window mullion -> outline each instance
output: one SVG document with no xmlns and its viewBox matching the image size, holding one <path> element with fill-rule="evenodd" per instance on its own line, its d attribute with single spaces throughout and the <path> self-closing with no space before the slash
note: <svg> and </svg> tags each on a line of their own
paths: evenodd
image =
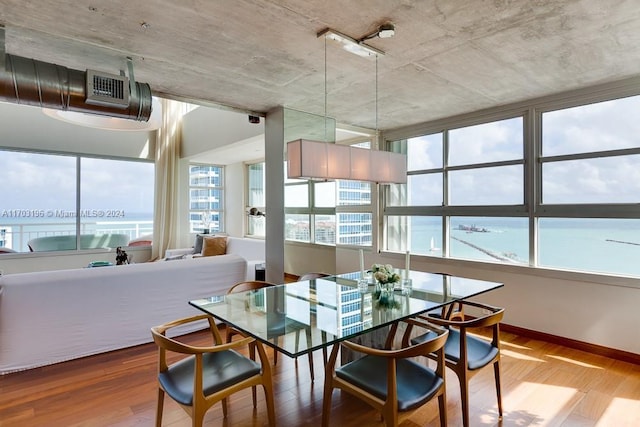
<svg viewBox="0 0 640 427">
<path fill-rule="evenodd" d="M 82 236 L 81 227 L 82 227 L 81 220 L 80 209 L 81 211 L 81 156 L 76 156 L 76 222 L 75 226 L 76 230 L 76 250 L 81 250 L 81 234 Z"/>
</svg>

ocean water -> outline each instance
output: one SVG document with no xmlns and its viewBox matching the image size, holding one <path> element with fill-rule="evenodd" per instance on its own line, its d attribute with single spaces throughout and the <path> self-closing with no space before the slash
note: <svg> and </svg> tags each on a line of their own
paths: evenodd
<svg viewBox="0 0 640 427">
<path fill-rule="evenodd" d="M 537 265 L 543 267 L 631 276 L 640 276 L 640 220 L 632 219 L 587 219 L 541 218 L 538 223 L 538 250 Z M 529 265 L 529 241 L 528 220 L 524 218 L 485 218 L 479 217 L 467 218 L 457 217 L 451 219 L 450 246 L 450 256 L 457 258 Z M 442 256 L 442 226 L 439 218 L 413 217 L 411 229 L 411 252 L 418 254 L 427 254 L 433 256 Z"/>
</svg>

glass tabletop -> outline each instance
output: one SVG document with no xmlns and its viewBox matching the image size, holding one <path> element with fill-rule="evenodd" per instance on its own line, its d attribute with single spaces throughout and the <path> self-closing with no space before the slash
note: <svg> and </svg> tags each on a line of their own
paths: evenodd
<svg viewBox="0 0 640 427">
<path fill-rule="evenodd" d="M 412 287 L 410 291 L 395 289 L 382 304 L 374 297 L 375 285 L 371 282 L 366 290 L 358 288 L 359 272 L 321 278 L 268 287 L 253 291 L 213 296 L 188 302 L 193 306 L 281 351 L 291 357 L 296 357 L 309 352 L 419 314 L 446 306 L 452 302 L 471 297 L 502 287 L 501 283 L 484 281 L 447 275 L 411 271 Z"/>
</svg>

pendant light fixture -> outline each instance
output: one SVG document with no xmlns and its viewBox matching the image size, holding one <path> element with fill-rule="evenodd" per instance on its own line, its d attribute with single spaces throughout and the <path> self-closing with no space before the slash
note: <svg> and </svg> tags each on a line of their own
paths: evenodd
<svg viewBox="0 0 640 427">
<path fill-rule="evenodd" d="M 330 28 L 320 31 L 317 35 L 324 38 L 325 46 L 325 142 L 300 139 L 287 143 L 288 178 L 294 178 L 320 180 L 326 181 L 338 179 L 377 182 L 381 184 L 392 183 L 406 183 L 406 168 L 407 162 L 406 155 L 387 151 L 360 148 L 328 142 L 326 134 L 327 102 L 327 40 L 337 41 L 345 50 L 362 57 L 374 57 L 376 62 L 375 81 L 375 124 L 376 138 L 378 134 L 378 57 L 384 55 L 382 51 L 363 42 L 376 36 L 383 38 L 390 37 L 396 32 L 393 24 L 385 24 L 380 26 L 378 30 L 358 40 Z"/>
</svg>

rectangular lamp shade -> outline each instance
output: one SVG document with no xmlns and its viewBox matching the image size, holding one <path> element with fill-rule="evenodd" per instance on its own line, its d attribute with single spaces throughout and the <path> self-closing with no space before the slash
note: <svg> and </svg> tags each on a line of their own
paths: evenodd
<svg viewBox="0 0 640 427">
<path fill-rule="evenodd" d="M 287 143 L 287 174 L 290 179 L 298 178 L 302 179 L 331 180 L 341 179 L 385 183 L 406 183 L 406 155 L 384 151 L 371 150 L 331 143 L 300 139 Z"/>
</svg>

